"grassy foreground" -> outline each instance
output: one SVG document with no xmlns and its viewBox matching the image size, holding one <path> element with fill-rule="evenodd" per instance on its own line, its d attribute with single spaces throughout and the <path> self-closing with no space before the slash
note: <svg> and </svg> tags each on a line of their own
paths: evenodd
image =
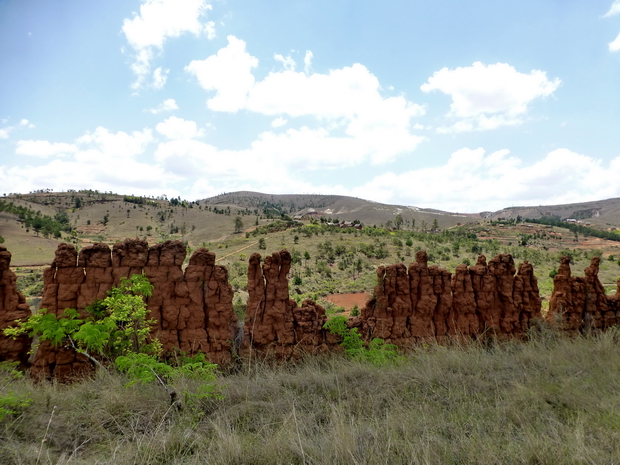
<svg viewBox="0 0 620 465">
<path fill-rule="evenodd" d="M 2 394 L 12 391 L 33 400 L 30 405 L 0 420 L 0 463 L 7 464 L 337 464 L 463 464 L 497 463 L 534 464 L 620 464 L 620 331 L 612 330 L 601 336 L 571 339 L 543 329 L 525 343 L 511 342 L 488 346 L 451 347 L 429 346 L 407 356 L 397 365 L 379 366 L 349 361 L 339 356 L 313 357 L 299 363 L 275 366 L 255 363 L 243 366 L 238 372 L 219 376 L 223 399 L 184 397 L 182 393 L 198 389 L 189 382 L 179 388 L 181 407 L 171 406 L 168 394 L 158 384 L 124 387 L 126 380 L 119 375 L 101 373 L 94 379 L 68 386 L 50 384 L 34 385 L 26 380 L 1 379 Z"/>
</svg>

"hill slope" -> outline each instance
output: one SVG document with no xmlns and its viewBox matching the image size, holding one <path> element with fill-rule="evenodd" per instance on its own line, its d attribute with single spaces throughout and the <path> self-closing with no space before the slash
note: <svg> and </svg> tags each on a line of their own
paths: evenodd
<svg viewBox="0 0 620 465">
<path fill-rule="evenodd" d="M 270 211 L 274 213 L 279 212 L 290 216 L 302 215 L 314 210 L 318 216 L 323 216 L 348 221 L 358 220 L 367 225 L 386 225 L 390 221 L 394 221 L 396 215 L 401 214 L 406 226 L 412 227 L 414 219 L 416 227 L 424 229 L 431 226 L 436 219 L 440 228 L 446 228 L 461 223 L 480 220 L 480 216 L 476 214 L 467 214 L 453 213 L 437 210 L 398 205 L 385 204 L 353 197 L 336 195 L 294 194 L 275 195 L 244 191 L 223 194 L 202 200 L 208 205 L 235 206 L 244 208 L 257 209 L 264 213 Z"/>
<path fill-rule="evenodd" d="M 620 198 L 613 198 L 604 200 L 579 203 L 541 206 L 523 206 L 506 208 L 495 212 L 484 212 L 480 215 L 488 219 L 507 218 L 515 218 L 520 215 L 523 218 L 539 218 L 542 216 L 556 216 L 562 219 L 571 218 L 578 220 L 588 221 L 595 225 L 602 227 L 607 226 L 620 226 Z"/>
<path fill-rule="evenodd" d="M 314 218 L 325 217 L 348 221 L 358 220 L 365 225 L 388 226 L 400 214 L 404 221 L 402 228 L 422 230 L 431 228 L 435 221 L 441 230 L 458 224 L 477 223 L 500 218 L 538 218 L 544 215 L 580 219 L 602 229 L 620 226 L 620 198 L 564 205 L 512 207 L 493 212 L 483 212 L 479 214 L 461 214 L 401 205 L 390 205 L 347 196 L 303 194 L 275 195 L 252 192 L 234 192 L 196 201 L 162 198 L 146 198 L 84 190 L 57 193 L 46 191 L 6 196 L 0 199 L 0 234 L 6 241 L 5 245 L 20 262 L 14 265 L 50 263 L 59 241 L 72 241 L 81 245 L 100 241 L 112 243 L 127 237 L 141 237 L 153 243 L 168 239 L 180 239 L 195 247 L 242 237 L 236 230 L 235 219 L 241 218 L 241 233 L 285 215 L 292 217 L 312 212 Z M 23 211 L 49 219 L 64 221 L 66 228 L 53 234 L 51 230 L 35 229 L 31 222 L 25 220 Z M 23 209 L 20 217 L 17 207 Z M 6 208 L 12 204 L 12 211 Z"/>
</svg>

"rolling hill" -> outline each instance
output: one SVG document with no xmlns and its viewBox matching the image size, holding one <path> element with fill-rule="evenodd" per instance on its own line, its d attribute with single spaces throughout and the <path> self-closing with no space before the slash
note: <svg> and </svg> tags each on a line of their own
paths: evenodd
<svg viewBox="0 0 620 465">
<path fill-rule="evenodd" d="M 14 194 L 0 198 L 0 234 L 5 240 L 5 245 L 13 254 L 17 265 L 49 264 L 59 241 L 72 241 L 81 245 L 101 241 L 112 243 L 127 237 L 141 237 L 153 243 L 169 239 L 180 239 L 186 241 L 190 247 L 207 246 L 240 236 L 235 230 L 235 218 L 240 217 L 242 221 L 241 233 L 282 218 L 292 218 L 310 214 L 311 218 L 325 217 L 333 220 L 358 221 L 367 226 L 389 226 L 400 213 L 403 220 L 403 229 L 428 230 L 436 221 L 439 228 L 444 229 L 460 224 L 482 223 L 503 218 L 537 218 L 548 215 L 564 218 L 573 218 L 591 223 L 593 227 L 604 229 L 620 226 L 620 198 L 564 205 L 512 207 L 493 212 L 483 212 L 479 214 L 464 214 L 407 206 L 385 204 L 348 196 L 305 194 L 276 195 L 245 191 L 228 193 L 195 201 L 188 201 L 177 198 L 147 198 L 88 190 L 63 192 L 42 191 L 26 194 Z M 48 219 L 53 226 L 36 227 L 31 222 L 35 216 Z"/>
</svg>

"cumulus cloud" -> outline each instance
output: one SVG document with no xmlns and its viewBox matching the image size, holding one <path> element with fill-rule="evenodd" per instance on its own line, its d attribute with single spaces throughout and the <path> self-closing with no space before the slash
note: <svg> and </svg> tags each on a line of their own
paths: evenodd
<svg viewBox="0 0 620 465">
<path fill-rule="evenodd" d="M 33 155 L 31 164 L 9 167 L 0 167 L 0 184 L 5 192 L 25 192 L 47 186 L 57 190 L 64 190 L 85 187 L 94 189 L 143 194 L 159 192 L 178 178 L 170 173 L 166 173 L 161 166 L 139 160 L 153 139 L 151 131 L 147 129 L 130 133 L 120 132 L 115 133 L 100 126 L 94 131 L 86 133 L 72 144 L 64 143 L 51 143 L 47 141 L 19 141 L 16 151 Z M 41 164 L 37 164 L 36 156 L 56 157 Z M 174 188 L 166 189 L 169 195 L 173 194 Z"/>
<path fill-rule="evenodd" d="M 158 114 L 163 112 L 176 110 L 179 109 L 178 105 L 174 99 L 166 99 L 159 105 L 155 108 L 147 110 L 153 114 Z"/>
<path fill-rule="evenodd" d="M 248 93 L 256 81 L 251 70 L 258 66 L 258 60 L 247 52 L 245 42 L 233 36 L 228 36 L 228 45 L 218 51 L 216 55 L 211 56 L 204 60 L 194 60 L 185 68 L 187 72 L 194 75 L 205 90 L 216 91 L 216 95 L 208 100 L 207 105 L 210 109 L 218 111 L 235 112 L 245 107 Z"/>
<path fill-rule="evenodd" d="M 608 45 L 609 49 L 611 52 L 615 52 L 620 50 L 620 34 L 619 34 L 614 41 L 610 42 Z"/>
<path fill-rule="evenodd" d="M 170 70 L 166 69 L 161 68 L 163 67 L 157 67 L 153 73 L 152 83 L 152 87 L 157 90 L 162 89 L 167 81 L 167 76 Z"/>
<path fill-rule="evenodd" d="M 170 139 L 190 139 L 195 137 L 199 137 L 203 135 L 203 131 L 198 129 L 195 122 L 173 116 L 156 125 L 156 131 Z"/>
<path fill-rule="evenodd" d="M 204 0 L 143 0 L 139 13 L 134 13 L 133 19 L 124 19 L 122 31 L 135 54 L 132 70 L 136 76 L 136 80 L 132 85 L 133 90 L 138 90 L 144 87 L 151 70 L 151 63 L 156 53 L 162 49 L 166 40 L 170 38 L 175 38 L 187 33 L 197 36 L 204 34 L 210 39 L 215 38 L 215 27 L 213 22 L 201 22 L 201 18 L 213 7 Z M 165 83 L 165 72 L 159 67 L 153 74 L 152 87 L 161 88 Z"/>
<path fill-rule="evenodd" d="M 272 121 L 271 126 L 275 128 L 283 126 L 287 124 L 287 120 L 281 117 L 278 117 Z"/>
<path fill-rule="evenodd" d="M 0 128 L 0 139 L 7 139 L 10 137 L 10 133 L 19 128 L 22 127 L 34 128 L 35 126 L 28 121 L 30 120 L 25 119 L 21 119 L 17 125 L 7 126 Z M 2 120 L 2 123 L 6 123 L 8 120 Z"/>
<path fill-rule="evenodd" d="M 287 56 L 285 57 L 279 54 L 275 54 L 274 57 L 275 60 L 281 62 L 285 70 L 290 70 L 294 71 L 296 66 L 296 62 L 294 60 L 291 56 Z"/>
<path fill-rule="evenodd" d="M 95 131 L 87 133 L 75 140 L 81 149 L 76 155 L 76 158 L 85 157 L 86 160 L 90 155 L 104 154 L 108 161 L 113 162 L 133 157 L 143 152 L 148 144 L 153 140 L 151 129 L 145 129 L 142 131 L 135 131 L 130 134 L 120 131 L 114 134 L 104 127 L 98 127 Z M 82 149 L 87 146 L 87 150 Z"/>
<path fill-rule="evenodd" d="M 533 205 L 575 202 L 620 196 L 620 187 L 613 181 L 613 175 L 620 165 L 620 157 L 615 158 L 607 167 L 599 160 L 564 149 L 558 149 L 548 153 L 542 160 L 526 165 L 521 159 L 511 156 L 508 150 L 500 150 L 487 155 L 483 148 L 474 149 L 464 148 L 453 153 L 444 165 L 399 173 L 387 173 L 376 177 L 368 183 L 353 190 L 353 194 L 387 202 L 411 204 L 451 211 L 474 212 L 499 209 L 512 205 Z"/>
<path fill-rule="evenodd" d="M 185 69 L 195 75 L 203 88 L 209 91 L 215 91 L 215 95 L 207 100 L 207 106 L 214 110 L 235 112 L 243 108 L 262 115 L 293 118 L 312 117 L 321 127 L 320 137 L 313 139 L 323 145 L 328 135 L 337 134 L 331 143 L 335 148 L 344 145 L 354 148 L 352 154 L 360 161 L 368 157 L 375 163 L 391 162 L 400 154 L 414 150 L 424 138 L 411 133 L 412 125 L 411 119 L 425 113 L 425 108 L 408 101 L 403 96 L 382 97 L 380 82 L 367 68 L 360 64 L 329 71 L 325 74 L 309 73 L 313 53 L 307 51 L 304 61 L 305 72 L 296 72 L 293 58 L 276 55 L 275 59 L 285 65 L 283 70 L 269 73 L 262 81 L 256 82 L 251 70 L 258 66 L 258 60 L 247 52 L 245 42 L 230 35 L 227 46 L 205 60 L 192 62 Z M 286 134 L 293 139 L 305 131 Z M 343 153 L 334 155 L 341 158 L 350 156 Z M 295 152 L 306 151 L 298 148 Z M 346 137 L 340 137 L 343 131 Z"/>
<path fill-rule="evenodd" d="M 440 128 L 439 132 L 463 132 L 494 129 L 498 127 L 522 124 L 529 106 L 535 99 L 550 96 L 561 84 L 560 79 L 549 80 L 545 72 L 533 69 L 529 74 L 520 73 L 513 67 L 504 63 L 486 65 L 476 61 L 471 67 L 461 67 L 454 69 L 444 68 L 434 73 L 420 89 L 425 92 L 439 91 L 451 96 L 452 102 L 448 118 L 457 120 L 452 126 Z"/>
<path fill-rule="evenodd" d="M 309 75 L 312 71 L 312 63 L 313 53 L 310 51 L 306 51 L 306 53 L 304 59 L 304 72 Z"/>
<path fill-rule="evenodd" d="M 604 17 L 608 17 L 620 14 L 620 0 L 615 0 L 611 6 L 609 10 L 604 16 Z"/>
<path fill-rule="evenodd" d="M 45 140 L 21 140 L 17 142 L 15 153 L 19 155 L 38 157 L 44 158 L 52 156 L 75 153 L 78 149 L 76 145 L 65 143 L 51 143 Z"/>
</svg>

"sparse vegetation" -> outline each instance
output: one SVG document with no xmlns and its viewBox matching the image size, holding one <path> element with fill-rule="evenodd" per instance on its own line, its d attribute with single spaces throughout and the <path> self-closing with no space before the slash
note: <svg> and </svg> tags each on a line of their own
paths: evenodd
<svg viewBox="0 0 620 465">
<path fill-rule="evenodd" d="M 13 379 L 1 373 L 3 393 L 11 391 L 29 400 L 27 405 L 6 408 L 9 412 L 1 420 L 0 462 L 9 463 L 51 463 L 94 463 L 114 456 L 114 464 L 157 463 L 335 463 L 400 464 L 419 463 L 537 463 L 542 464 L 615 463 L 620 460 L 620 430 L 617 413 L 620 409 L 620 396 L 616 395 L 620 370 L 618 332 L 610 332 L 598 337 L 566 338 L 542 327 L 528 342 L 448 348 L 431 344 L 403 358 L 398 364 L 380 366 L 333 356 L 327 358 L 315 357 L 294 365 L 277 366 L 256 364 L 217 378 L 222 397 L 195 398 L 188 403 L 181 393 L 177 409 L 157 384 L 127 387 L 126 375 L 101 373 L 94 378 L 74 385 L 32 384 L 28 379 Z M 187 378 L 183 385 L 186 392 L 195 392 L 201 383 Z"/>
<path fill-rule="evenodd" d="M 94 463 L 110 456 L 115 463 L 615 463 L 620 461 L 620 396 L 616 395 L 620 381 L 619 332 L 614 330 L 597 337 L 567 338 L 542 325 L 531 332 L 529 341 L 447 348 L 434 344 L 421 346 L 411 353 L 399 357 L 385 345 L 360 346 L 355 331 L 338 326 L 349 342 L 344 356 L 317 357 L 281 367 L 258 363 L 240 364 L 226 374 L 216 374 L 204 360 L 185 360 L 171 366 L 143 351 L 105 354 L 81 347 L 102 362 L 118 360 L 117 369 L 100 370 L 94 378 L 73 385 L 35 384 L 14 374 L 10 366 L 0 373 L 0 463 Z M 247 257 L 254 252 L 271 253 L 273 248 L 290 250 L 293 260 L 290 276 L 291 298 L 317 300 L 332 316 L 332 328 L 342 322 L 344 308 L 322 301 L 327 294 L 373 290 L 378 265 L 414 260 L 415 251 L 426 250 L 432 263 L 453 271 L 459 263 L 474 264 L 479 254 L 511 253 L 516 260 L 533 262 L 542 295 L 549 297 L 560 256 L 568 254 L 577 275 L 595 255 L 604 258 L 599 277 L 608 289 L 617 282 L 618 246 L 596 239 L 586 231 L 514 218 L 479 220 L 453 228 L 440 216 L 390 212 L 384 219 L 365 220 L 362 229 L 329 226 L 338 219 L 325 217 L 298 222 L 289 218 L 303 208 L 322 209 L 336 201 L 325 196 L 307 196 L 302 200 L 224 195 L 205 201 L 126 196 L 92 191 L 76 191 L 62 194 L 46 192 L 8 198 L 3 202 L 72 227 L 64 235 L 81 247 L 97 240 L 111 242 L 144 231 L 149 242 L 183 238 L 190 252 L 197 247 L 219 248 L 218 263 L 228 267 L 235 312 L 242 320 L 247 296 Z M 3 224 L 14 224 L 13 230 L 2 230 L 15 264 L 23 251 L 37 248 L 13 241 L 18 233 L 54 251 L 54 233 L 47 235 L 6 208 L 1 212 Z M 41 294 L 41 269 L 16 268 L 19 288 L 31 299 Z M 245 234 L 231 234 L 231 220 L 244 222 L 246 216 L 257 227 Z M 175 401 L 162 387 L 158 375 L 176 395 Z M 371 226 L 389 222 L 392 229 Z"/>
</svg>

